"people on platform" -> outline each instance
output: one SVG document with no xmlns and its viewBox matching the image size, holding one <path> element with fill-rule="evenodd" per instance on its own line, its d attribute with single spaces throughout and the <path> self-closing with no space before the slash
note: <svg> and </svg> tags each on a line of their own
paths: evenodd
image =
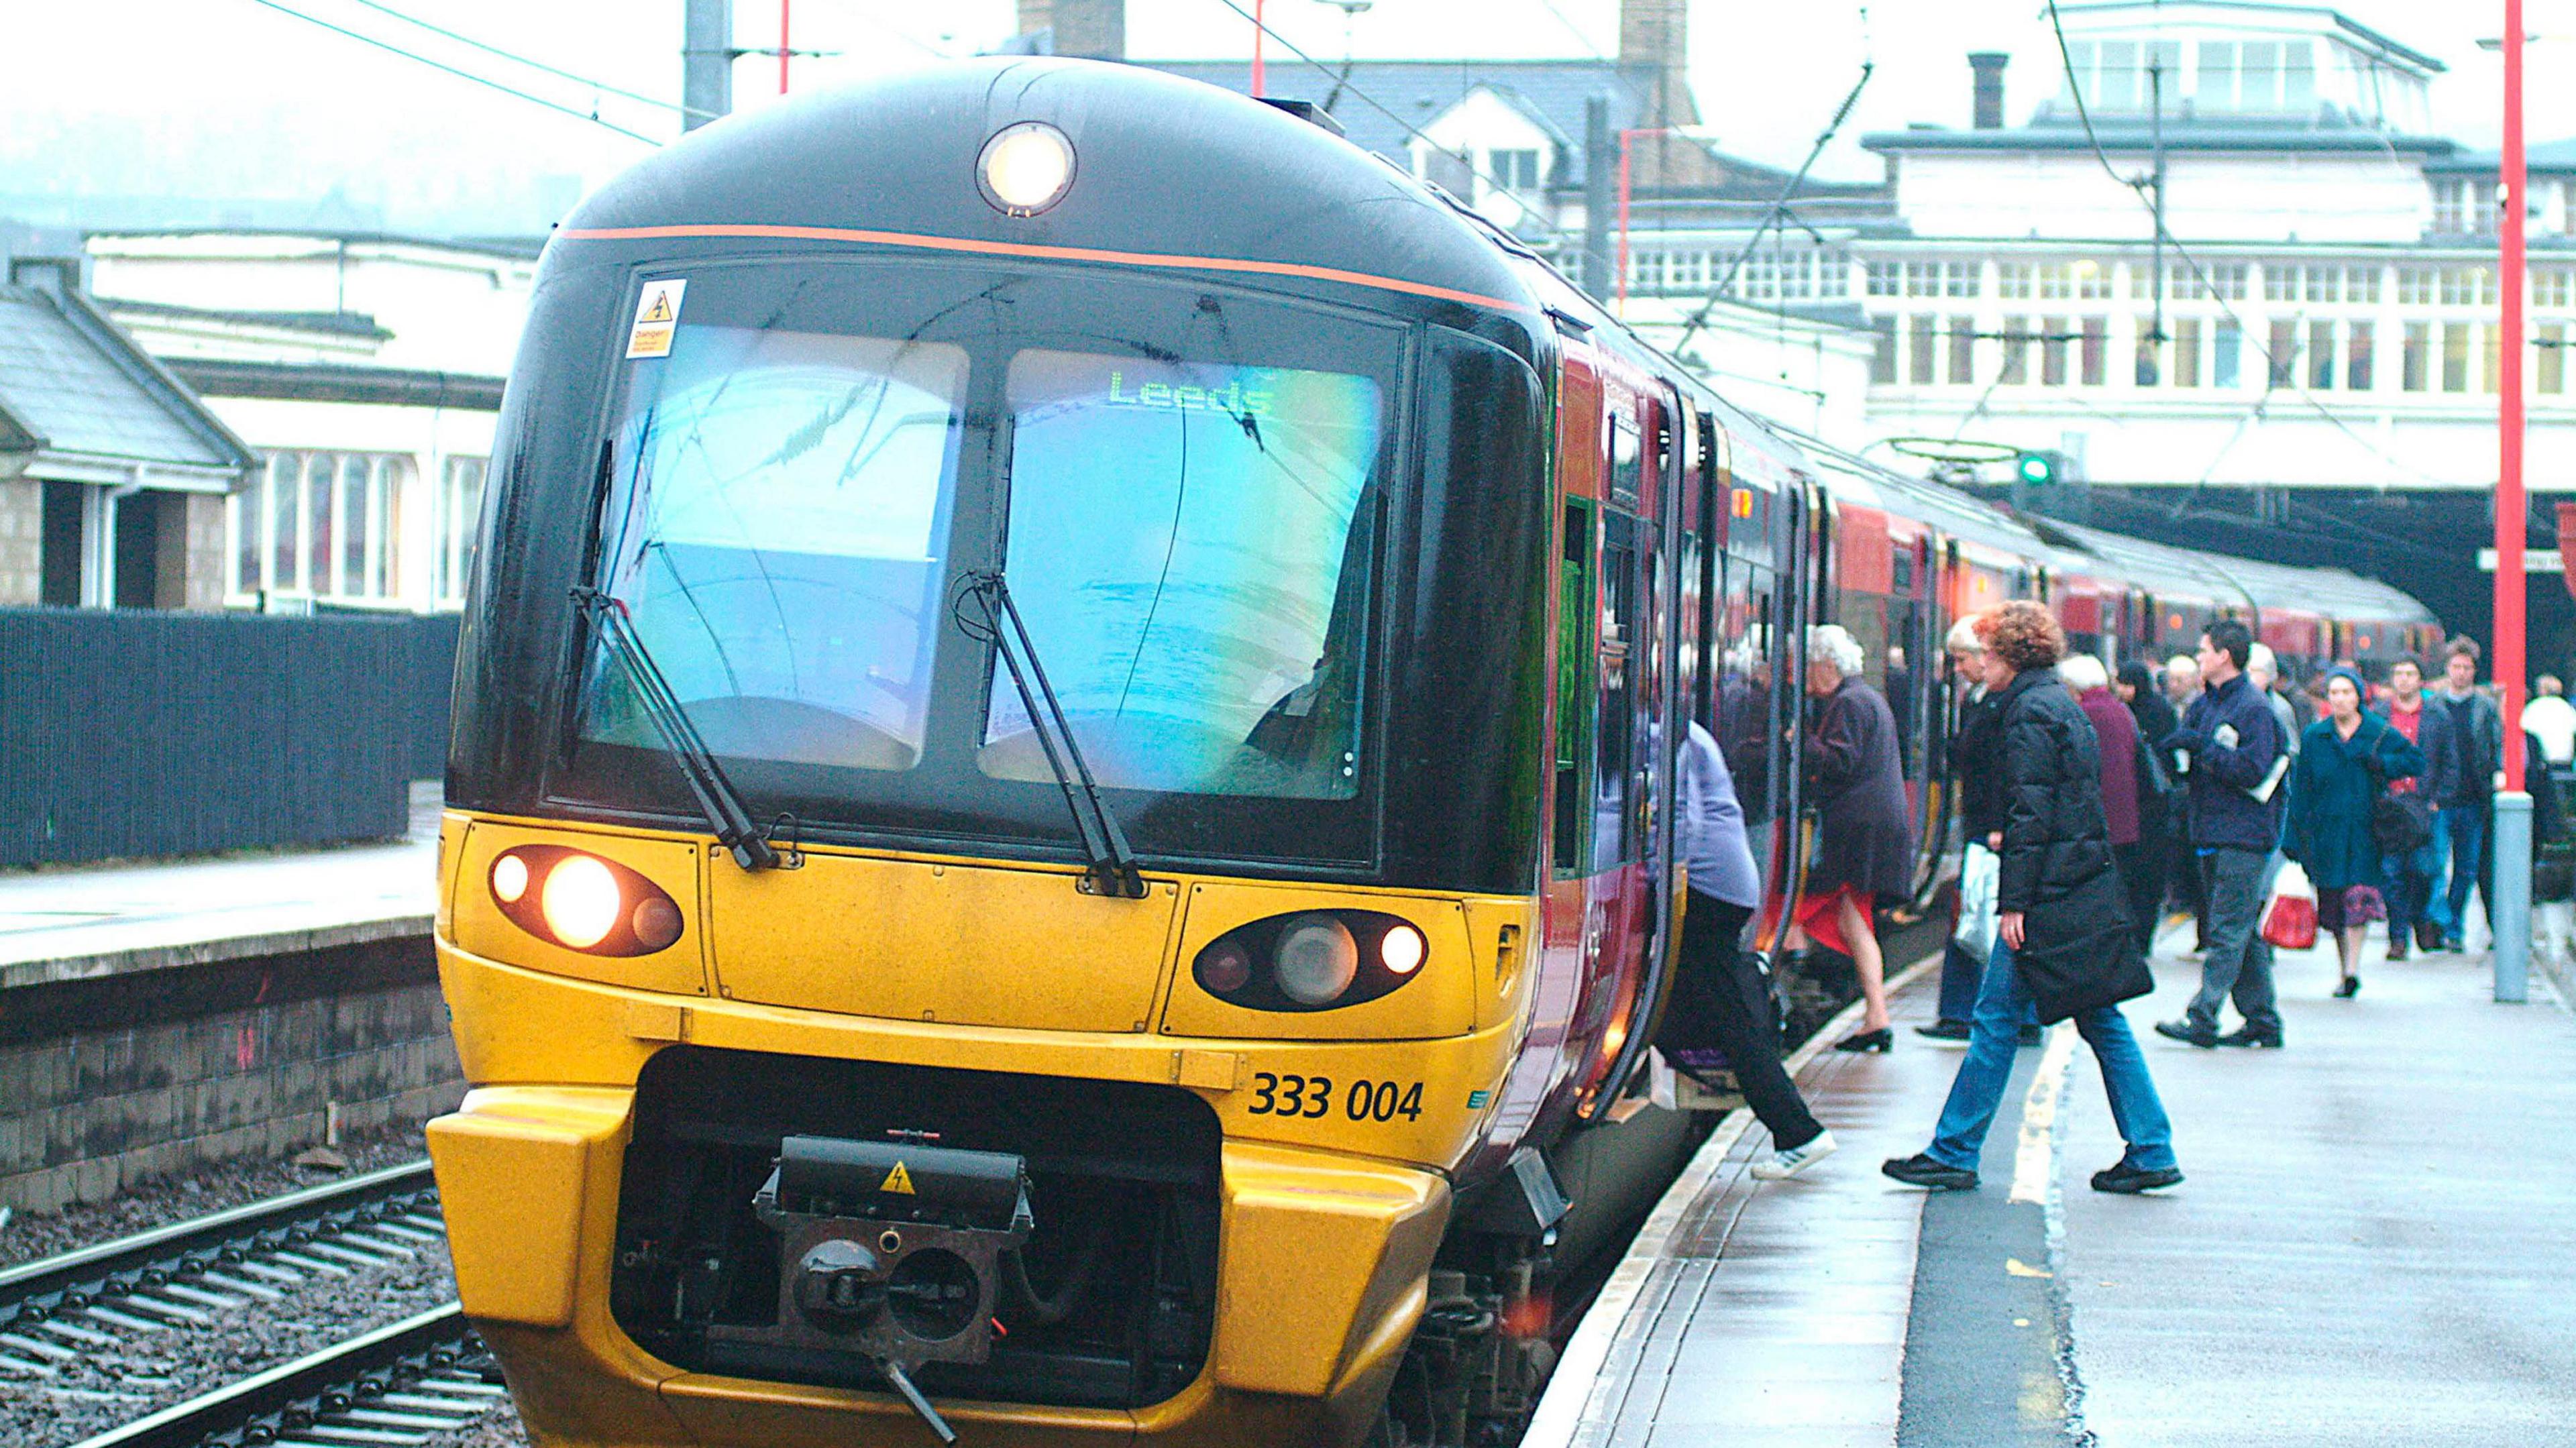
<svg viewBox="0 0 2576 1448">
<path fill-rule="evenodd" d="M 2576 763 L 2576 707 L 2565 698 L 2563 682 L 2555 675 L 2543 673 L 2535 677 L 2532 696 L 2522 712 L 2522 726 L 2539 738 L 2546 764 L 2562 768 Z"/>
<path fill-rule="evenodd" d="M 2382 850 L 2374 824 L 2375 810 L 2393 781 L 2420 777 L 2426 761 L 2416 746 L 2385 720 L 2361 708 L 2366 686 L 2356 671 L 2340 665 L 2324 676 L 2327 717 L 2308 726 L 2290 777 L 2285 852 L 2302 866 L 2315 890 L 2319 928 L 2335 939 L 2341 975 L 2335 995 L 2348 1000 L 2361 990 L 2360 955 L 2370 922 L 2388 917 L 2380 887 L 2384 878 Z"/>
<path fill-rule="evenodd" d="M 1832 1135 L 1817 1122 L 1780 1063 L 1778 1031 L 1767 982 L 1742 947 L 1743 931 L 1763 900 L 1761 879 L 1726 759 L 1715 738 L 1696 721 L 1690 725 L 1679 765 L 1678 852 L 1686 869 L 1687 889 L 1673 990 L 1657 1043 L 1676 1067 L 1706 1081 L 1721 1068 L 1733 1072 L 1736 1088 L 1771 1135 L 1774 1150 L 1750 1168 L 1756 1178 L 1777 1179 L 1795 1175 L 1836 1149 Z"/>
<path fill-rule="evenodd" d="M 2280 841 L 2283 811 L 2280 785 L 2289 765 L 2279 723 L 2243 672 L 2253 644 L 2247 627 L 2237 620 L 2218 620 L 2203 633 L 2196 661 L 2206 687 L 2164 746 L 2180 759 L 2187 777 L 2190 840 L 2198 862 L 2208 908 L 2202 984 L 2182 1020 L 2157 1023 L 2157 1033 L 2198 1046 L 2279 1047 L 2284 1041 L 2273 988 L 2272 950 L 2257 930 L 2273 855 Z M 2223 1037 L 2218 1028 L 2218 1010 L 2232 997 L 2244 1023 Z"/>
<path fill-rule="evenodd" d="M 1987 1132 L 2011 1077 L 2017 1026 L 2024 1005 L 2035 1005 L 2042 1021 L 2073 1020 L 2099 1062 L 2114 1121 L 2127 1145 L 2121 1160 L 2091 1177 L 2096 1191 L 2134 1194 L 2181 1182 L 2169 1124 L 2145 1060 L 2117 1005 L 2152 990 L 2153 981 L 2130 933 L 2109 837 L 2100 745 L 2089 717 L 2055 672 L 2066 643 L 2056 620 L 2043 605 L 2016 601 L 1988 617 L 1986 677 L 2002 703 L 2006 816 L 2000 851 L 1998 942 L 1982 983 L 1970 1041 L 1929 1146 L 1916 1156 L 1886 1161 L 1881 1170 L 1898 1181 L 1941 1191 L 1974 1188 Z"/>
<path fill-rule="evenodd" d="M 2460 764 L 2445 710 L 2427 706 L 2421 662 L 2411 656 L 2398 658 L 2390 667 L 2382 716 L 2425 760 L 2417 777 L 2392 780 L 2388 790 L 2418 826 L 2419 843 L 2411 850 L 2383 853 L 2382 892 L 2388 919 L 2388 961 L 2403 962 L 2410 956 L 2410 946 L 2429 950 L 2438 946 L 2447 933 L 2447 900 L 2436 891 L 2442 860 L 2433 801 L 2449 791 Z"/>
<path fill-rule="evenodd" d="M 1836 1045 L 1846 1051 L 1890 1051 L 1893 1041 L 1885 991 L 1883 957 L 1875 934 L 1874 907 L 1878 896 L 1904 897 L 1913 887 L 1915 845 L 1892 711 L 1884 696 L 1861 677 L 1864 653 L 1856 638 L 1838 624 L 1810 628 L 1806 648 L 1808 692 L 1820 705 L 1820 714 L 1804 745 L 1802 763 L 1811 796 L 1820 810 L 1819 846 L 1797 922 L 1804 932 L 1821 943 L 1842 948 L 1853 960 L 1865 1002 L 1861 1028 Z"/>
<path fill-rule="evenodd" d="M 2181 798 L 2161 752 L 2154 747 L 2179 727 L 2179 714 L 2158 688 L 2152 671 L 2145 662 L 2133 659 L 2122 663 L 2114 680 L 2114 692 L 2129 709 L 2142 748 L 2138 771 L 2140 828 L 2138 876 L 2126 878 L 2133 906 L 2133 921 L 2144 951 L 2151 955 L 2155 935 L 2164 918 L 2168 891 L 2180 891 L 2181 907 L 2198 919 L 2197 870 L 2177 868 L 2175 851 L 2187 847 L 2174 815 Z"/>
<path fill-rule="evenodd" d="M 2166 662 L 2163 677 L 2163 693 L 2178 714 L 2187 709 L 2203 690 L 2204 685 L 2195 655 L 2176 654 Z"/>
<path fill-rule="evenodd" d="M 2268 645 L 2256 641 L 2250 647 L 2245 671 L 2253 687 L 2261 696 L 2281 729 L 2289 756 L 2295 761 L 2301 746 L 2304 721 L 2299 707 L 2280 689 L 2281 675 L 2276 655 Z"/>
<path fill-rule="evenodd" d="M 1984 681 L 1984 646 L 1975 629 L 1977 614 L 1958 618 L 1945 637 L 1954 711 L 1947 760 L 1959 803 L 1963 851 L 1958 882 L 1958 910 L 1944 952 L 1936 1020 L 1916 1031 L 1935 1041 L 1962 1044 L 1968 1039 L 1978 987 L 1992 943 L 1995 858 L 1989 841 L 2002 827 L 2002 790 L 1996 750 L 1999 744 L 2000 716 Z"/>
<path fill-rule="evenodd" d="M 2058 672 L 2093 727 L 2098 742 L 2102 773 L 2100 782 L 2112 848 L 2121 879 L 2128 917 L 2142 956 L 2151 952 L 2152 926 L 2160 909 L 2161 879 L 2152 862 L 2153 843 L 2145 832 L 2145 814 L 2162 805 L 2146 775 L 2154 763 L 2142 745 L 2132 715 L 2113 693 L 2108 669 L 2097 656 L 2072 652 L 2059 663 Z M 2137 929 L 2143 916 L 2149 928 Z"/>
<path fill-rule="evenodd" d="M 2468 899 L 2480 882 L 2491 826 L 2492 798 L 2502 766 L 2503 726 L 2499 706 L 2475 686 L 2481 649 L 2473 639 L 2463 636 L 2452 639 L 2445 649 L 2443 686 L 2432 696 L 2432 706 L 2444 711 L 2458 757 L 2458 768 L 2443 792 L 2430 795 L 2437 811 L 2436 845 L 2442 860 L 2436 874 L 2445 874 L 2442 948 L 2457 953 L 2465 948 Z"/>
</svg>

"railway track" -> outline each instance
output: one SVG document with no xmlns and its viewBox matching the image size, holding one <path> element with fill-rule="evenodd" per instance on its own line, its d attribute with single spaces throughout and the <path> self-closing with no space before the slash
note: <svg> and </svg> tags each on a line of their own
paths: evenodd
<svg viewBox="0 0 2576 1448">
<path fill-rule="evenodd" d="M 302 1444 L 317 1448 L 412 1448 L 474 1423 L 506 1400 L 506 1389 L 449 1294 L 434 1183 L 425 1161 L 327 1184 L 0 1271 L 0 1404 L 12 1416 L 0 1438 L 79 1443 L 84 1448 L 188 1448 L 192 1445 Z M 407 1295 L 415 1311 L 388 1325 L 381 1319 Z M 254 1367 L 291 1351 L 299 1354 L 280 1365 Z M 256 1368 L 227 1374 L 227 1362 Z"/>
</svg>

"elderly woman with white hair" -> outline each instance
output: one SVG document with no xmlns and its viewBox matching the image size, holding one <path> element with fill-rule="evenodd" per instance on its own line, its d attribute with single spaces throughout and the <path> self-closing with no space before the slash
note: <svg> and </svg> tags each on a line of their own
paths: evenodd
<svg viewBox="0 0 2576 1448">
<path fill-rule="evenodd" d="M 1821 836 L 1798 915 L 1799 926 L 1821 943 L 1842 949 L 1854 960 L 1866 1008 L 1860 1030 L 1836 1044 L 1841 1050 L 1886 1052 L 1893 1044 L 1884 980 L 1884 961 L 1874 930 L 1874 913 L 1879 897 L 1904 897 L 1913 887 L 1915 847 L 1893 713 L 1885 697 L 1860 676 L 1865 655 L 1858 641 L 1842 626 L 1827 624 L 1809 629 L 1806 651 L 1808 692 L 1822 707 L 1805 745 L 1803 765 L 1811 796 L 1820 810 Z"/>
</svg>

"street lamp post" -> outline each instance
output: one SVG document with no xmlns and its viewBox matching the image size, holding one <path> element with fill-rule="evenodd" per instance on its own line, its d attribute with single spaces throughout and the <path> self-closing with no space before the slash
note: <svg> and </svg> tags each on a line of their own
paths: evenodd
<svg viewBox="0 0 2576 1448">
<path fill-rule="evenodd" d="M 2499 481 L 2495 503 L 2494 674 L 2502 694 L 2504 787 L 2495 800 L 2492 911 L 2494 998 L 2500 1002 L 2525 1002 L 2531 930 L 2532 800 L 2526 789 L 2521 718 L 2525 680 L 2525 607 L 2524 372 L 2527 202 L 2523 99 L 2525 37 L 2522 0 L 2503 0 L 2504 109 L 2500 185 Z"/>
</svg>

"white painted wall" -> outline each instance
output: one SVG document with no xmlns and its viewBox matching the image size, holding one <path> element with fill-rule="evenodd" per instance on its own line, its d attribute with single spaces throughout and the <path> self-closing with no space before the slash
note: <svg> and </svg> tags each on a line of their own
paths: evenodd
<svg viewBox="0 0 2576 1448">
<path fill-rule="evenodd" d="M 2355 155 L 2178 153 L 2167 156 L 2167 227 L 2191 244 L 2205 240 L 2412 244 L 2430 220 L 2431 199 L 2416 156 L 2380 151 Z M 1895 165 L 1898 210 L 1918 236 L 1943 238 L 2148 240 L 2154 235 L 2150 214 L 2133 189 L 2107 174 L 2089 150 L 2063 152 L 1905 152 Z M 2125 175 L 2143 174 L 2151 167 L 2147 155 L 2113 152 L 2110 161 Z"/>
</svg>

